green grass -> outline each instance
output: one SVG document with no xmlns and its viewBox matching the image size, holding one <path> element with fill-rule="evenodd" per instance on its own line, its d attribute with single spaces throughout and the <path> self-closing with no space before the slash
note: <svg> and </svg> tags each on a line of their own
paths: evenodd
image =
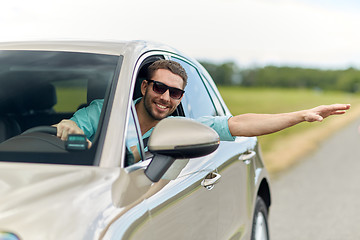
<svg viewBox="0 0 360 240">
<path fill-rule="evenodd" d="M 232 87 L 219 87 L 219 90 L 225 102 L 233 115 L 236 115 L 246 113 L 277 113 L 288 112 L 312 108 L 319 105 L 338 103 L 349 103 L 354 106 L 360 104 L 360 95 L 351 94 L 342 92 L 326 92 L 303 89 L 288 89 L 254 88 Z M 270 151 L 273 144 L 282 137 L 292 135 L 318 126 L 323 123 L 303 123 L 273 134 L 259 137 L 259 141 L 262 147 L 264 153 Z"/>
<path fill-rule="evenodd" d="M 58 112 L 75 112 L 80 105 L 84 103 L 86 103 L 87 93 L 86 94 L 86 89 L 82 88 L 62 88 L 60 87 L 56 89 L 57 93 L 57 103 L 54 107 L 55 111 Z"/>
</svg>

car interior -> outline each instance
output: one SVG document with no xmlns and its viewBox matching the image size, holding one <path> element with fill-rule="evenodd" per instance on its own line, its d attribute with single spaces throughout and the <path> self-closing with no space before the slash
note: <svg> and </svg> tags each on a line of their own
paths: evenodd
<svg viewBox="0 0 360 240">
<path fill-rule="evenodd" d="M 1 92 L 0 109 L 0 160 L 13 161 L 47 163 L 69 164 L 88 165 L 92 165 L 95 148 L 89 151 L 77 152 L 71 152 L 72 157 L 65 157 L 62 155 L 70 153 L 65 148 L 65 142 L 56 137 L 56 128 L 50 126 L 59 122 L 63 119 L 70 119 L 74 112 L 56 112 L 53 107 L 58 103 L 57 93 L 54 86 L 51 82 L 41 83 L 33 83 L 32 86 L 24 87 L 24 83 L 18 82 L 17 86 L 12 86 L 12 91 L 5 92 Z M 103 99 L 109 86 L 109 82 L 90 79 L 87 83 L 86 90 L 86 101 L 75 108 L 75 110 L 88 105 L 92 101 L 96 99 Z M 45 154 L 36 154 L 41 151 Z"/>
<path fill-rule="evenodd" d="M 48 83 L 44 84 L 34 84 L 34 87 L 22 89 L 18 89 L 18 94 L 15 96 L 10 93 L 9 96 L 2 95 L 0 106 L 0 130 L 0 143 L 11 137 L 18 135 L 31 128 L 38 126 L 50 126 L 59 122 L 63 119 L 68 119 L 72 116 L 73 112 L 56 112 L 53 108 L 57 102 L 57 97 L 54 85 Z M 79 109 L 88 105 L 95 99 L 103 99 L 109 83 L 99 81 L 89 80 L 87 84 L 87 101 L 76 108 Z M 21 88 L 23 84 L 19 83 L 19 88 Z"/>
<path fill-rule="evenodd" d="M 49 84 L 43 84 L 28 88 L 22 88 L 23 84 L 19 83 L 19 89 L 12 89 L 12 91 L 6 92 L 10 94 L 7 96 L 2 93 L 0 109 L 1 114 L 0 123 L 0 128 L 5 130 L 0 132 L 0 140 L 1 142 L 11 137 L 15 136 L 32 127 L 40 125 L 51 125 L 55 123 L 57 119 L 68 116 L 62 114 L 59 116 L 53 112 L 53 107 L 57 101 L 55 90 L 53 86 Z M 14 91 L 18 92 L 15 96 L 11 93 Z"/>
</svg>

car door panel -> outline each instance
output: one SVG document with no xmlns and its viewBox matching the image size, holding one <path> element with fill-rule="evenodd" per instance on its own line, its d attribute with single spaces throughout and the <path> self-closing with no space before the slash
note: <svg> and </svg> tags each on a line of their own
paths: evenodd
<svg viewBox="0 0 360 240">
<path fill-rule="evenodd" d="M 250 148 L 253 148 L 255 143 L 252 139 L 243 138 L 239 141 L 231 142 L 222 142 L 220 147 L 215 153 L 203 158 L 195 159 L 191 159 L 175 180 L 170 181 L 165 187 L 151 197 L 145 200 L 147 206 L 149 211 L 149 220 L 142 223 L 138 231 L 138 236 L 134 235 L 130 239 L 141 239 L 140 237 L 147 232 L 147 239 L 228 239 L 234 236 L 246 236 L 248 232 L 251 216 L 251 199 L 246 198 L 248 197 L 252 182 L 247 181 L 252 164 L 247 164 L 243 161 L 238 159 Z M 200 183 L 206 178 L 208 174 L 216 171 L 221 177 L 211 190 L 204 188 Z M 229 151 L 230 147 L 232 149 L 236 148 L 238 151 Z M 183 229 L 188 229 L 188 231 L 183 231 Z"/>
<path fill-rule="evenodd" d="M 142 227 L 142 231 L 147 232 L 152 234 L 147 235 L 147 239 L 217 239 L 216 228 L 218 213 L 216 209 L 219 195 L 216 187 L 209 191 L 200 184 L 208 174 L 215 170 L 210 168 L 211 162 L 209 162 L 209 156 L 197 159 L 191 159 L 189 163 L 175 180 L 171 180 L 163 189 L 146 201 L 149 211 L 150 218 Z M 189 229 L 186 231 L 182 230 Z"/>
<path fill-rule="evenodd" d="M 253 169 L 252 159 L 243 160 L 243 155 L 248 155 L 247 153 L 254 148 L 256 144 L 256 140 L 252 138 L 240 138 L 233 142 L 222 142 L 216 154 L 222 156 L 216 159 L 215 164 L 219 174 L 221 175 L 221 179 L 216 186 L 219 190 L 218 220 L 217 231 L 218 239 L 232 239 L 232 237 L 237 236 L 235 239 L 248 235 L 248 229 L 251 229 L 251 224 L 252 200 L 247 197 L 253 195 L 248 191 L 252 191 L 254 183 L 254 177 L 252 173 Z"/>
</svg>

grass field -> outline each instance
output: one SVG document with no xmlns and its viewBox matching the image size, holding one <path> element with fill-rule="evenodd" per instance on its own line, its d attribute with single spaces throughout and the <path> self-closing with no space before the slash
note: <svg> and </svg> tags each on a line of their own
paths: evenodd
<svg viewBox="0 0 360 240">
<path fill-rule="evenodd" d="M 79 106 L 87 101 L 87 96 L 86 89 L 84 88 L 75 88 L 77 87 L 71 88 L 63 88 L 59 87 L 61 88 L 57 88 L 57 103 L 54 107 L 55 111 L 58 112 L 75 112 Z"/>
<path fill-rule="evenodd" d="M 282 154 L 285 159 L 288 155 L 293 157 L 288 147 L 282 146 L 285 143 L 291 145 L 288 141 L 293 141 L 298 151 L 304 144 L 304 151 L 308 150 L 309 146 L 305 147 L 306 144 L 298 140 L 303 137 L 305 141 L 312 143 L 305 138 L 315 138 L 314 141 L 320 141 L 320 136 L 315 136 L 317 131 L 324 131 L 325 127 L 329 131 L 335 131 L 339 125 L 344 123 L 339 123 L 334 121 L 344 120 L 352 114 L 352 110 L 360 107 L 360 95 L 352 94 L 341 92 L 326 92 L 304 89 L 271 89 L 232 87 L 219 87 L 219 91 L 231 112 L 234 115 L 245 113 L 277 113 L 295 111 L 314 107 L 318 105 L 338 103 L 348 103 L 352 104 L 352 108 L 346 115 L 329 117 L 323 123 L 302 123 L 277 133 L 258 137 L 263 153 L 265 162 L 272 172 L 280 170 L 285 166 L 273 166 L 273 161 L 279 161 L 272 156 L 279 156 L 273 152 L 283 149 Z M 279 162 L 287 162 L 286 159 Z M 323 137 L 328 136 L 322 133 Z M 301 156 L 301 154 L 296 154 L 296 156 Z"/>
</svg>

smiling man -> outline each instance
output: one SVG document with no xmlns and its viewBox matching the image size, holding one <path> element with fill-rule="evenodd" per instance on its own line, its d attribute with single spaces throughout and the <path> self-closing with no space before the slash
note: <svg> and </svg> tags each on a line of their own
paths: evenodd
<svg viewBox="0 0 360 240">
<path fill-rule="evenodd" d="M 148 69 L 147 80 L 144 80 L 141 85 L 141 91 L 143 98 L 135 105 L 141 129 L 142 135 L 151 129 L 161 120 L 172 114 L 180 103 L 184 93 L 184 89 L 187 83 L 187 76 L 185 71 L 179 63 L 164 60 L 160 60 L 150 65 Z"/>
<path fill-rule="evenodd" d="M 169 60 L 158 60 L 149 66 L 147 76 L 147 80 L 142 81 L 141 88 L 142 97 L 134 101 L 143 139 L 149 137 L 153 129 L 159 121 L 169 116 L 174 112 L 181 101 L 187 81 L 187 75 L 184 69 L 179 63 Z M 196 119 L 214 129 L 219 135 L 221 140 L 229 141 L 233 140 L 235 136 L 257 136 L 271 133 L 279 131 L 305 121 L 309 122 L 320 121 L 331 115 L 343 114 L 350 108 L 350 104 L 335 104 L 331 105 L 323 105 L 310 109 L 287 113 L 273 114 L 243 114 L 235 116 L 206 116 Z M 103 100 L 94 100 L 88 107 L 78 110 L 70 120 L 63 120 L 57 125 L 57 136 L 63 140 L 67 140 L 68 134 L 85 134 L 90 141 L 92 141 L 97 128 L 100 115 L 103 103 Z"/>
</svg>

